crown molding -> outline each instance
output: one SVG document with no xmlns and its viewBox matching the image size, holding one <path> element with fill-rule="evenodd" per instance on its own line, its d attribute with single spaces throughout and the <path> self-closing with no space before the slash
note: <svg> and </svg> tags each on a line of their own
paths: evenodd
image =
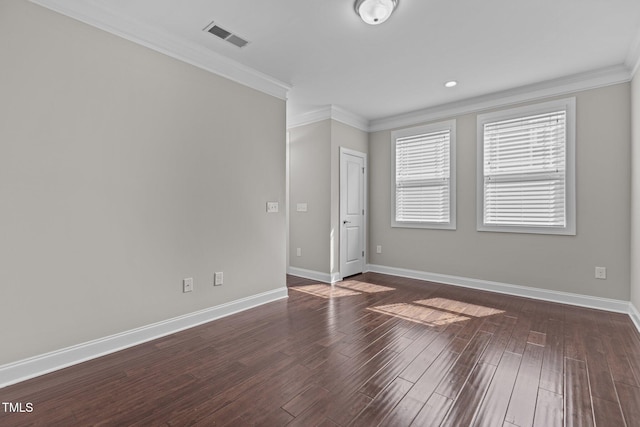
<svg viewBox="0 0 640 427">
<path fill-rule="evenodd" d="M 329 119 L 331 119 L 331 110 L 330 106 L 326 106 L 315 110 L 312 110 L 297 114 L 287 114 L 287 129 L 289 129 L 314 123 Z"/>
<path fill-rule="evenodd" d="M 557 96 L 562 96 L 574 92 L 612 85 L 630 81 L 632 76 L 628 67 L 624 65 L 618 65 L 597 70 L 542 82 L 481 96 L 385 118 L 370 121 L 369 131 L 373 132 L 415 125 L 432 121 L 446 119 L 465 114 L 474 113 L 500 107 Z"/>
<path fill-rule="evenodd" d="M 325 120 L 330 119 L 340 122 L 365 132 L 369 132 L 369 121 L 366 119 L 358 115 L 336 106 L 330 105 L 317 109 L 299 114 L 295 114 L 288 115 L 287 122 L 287 127 L 288 129 L 300 126 L 306 125 Z"/>
<path fill-rule="evenodd" d="M 184 62 L 272 96 L 285 100 L 291 86 L 274 78 L 186 40 L 162 32 L 150 26 L 136 20 L 113 13 L 95 1 L 89 0 L 29 0 L 33 3 L 148 48 L 178 60 Z"/>
<path fill-rule="evenodd" d="M 356 114 L 336 106 L 332 106 L 331 109 L 332 119 L 353 127 L 362 131 L 369 132 L 369 120 L 366 119 Z"/>
</svg>

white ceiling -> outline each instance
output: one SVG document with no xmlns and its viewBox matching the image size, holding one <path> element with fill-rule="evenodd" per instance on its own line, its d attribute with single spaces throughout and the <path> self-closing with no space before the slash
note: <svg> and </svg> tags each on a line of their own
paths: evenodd
<svg viewBox="0 0 640 427">
<path fill-rule="evenodd" d="M 226 65 L 288 89 L 288 113 L 292 117 L 331 105 L 370 121 L 435 107 L 551 80 L 565 79 L 591 72 L 621 71 L 630 76 L 640 57 L 640 0 L 399 0 L 398 9 L 386 23 L 375 27 L 363 23 L 355 13 L 352 0 L 54 0 L 33 0 L 39 3 L 190 62 L 222 60 Z M 240 49 L 202 30 L 212 22 L 250 41 L 249 45 Z M 444 82 L 453 79 L 460 83 L 453 89 L 444 88 Z"/>
</svg>

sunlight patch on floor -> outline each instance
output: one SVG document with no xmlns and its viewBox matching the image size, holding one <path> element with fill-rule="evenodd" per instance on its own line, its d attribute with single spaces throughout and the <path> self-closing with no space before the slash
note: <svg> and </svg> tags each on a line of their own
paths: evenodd
<svg viewBox="0 0 640 427">
<path fill-rule="evenodd" d="M 400 318 L 406 320 L 422 324 L 433 326 L 443 325 L 469 319 L 469 317 L 429 308 L 419 305 L 408 303 L 399 303 L 368 308 L 372 311 Z"/>
<path fill-rule="evenodd" d="M 474 317 L 482 317 L 504 313 L 504 311 L 484 306 L 472 304 L 445 298 L 430 298 L 432 299 L 418 300 L 413 302 L 413 304 L 417 304 L 432 308 L 443 309 L 450 312 L 455 312 L 461 314 L 470 315 Z"/>
<path fill-rule="evenodd" d="M 291 287 L 290 289 L 302 292 L 323 298 L 329 298 L 349 296 L 359 295 L 362 293 L 355 291 L 325 284 L 315 284 L 313 285 L 299 286 Z"/>
<path fill-rule="evenodd" d="M 352 280 L 347 280 L 335 284 L 336 287 L 345 288 L 366 293 L 372 293 L 385 292 L 395 290 L 394 288 L 363 282 Z"/>
<path fill-rule="evenodd" d="M 350 296 L 359 295 L 363 293 L 373 293 L 386 292 L 395 290 L 394 288 L 363 282 L 352 280 L 346 280 L 333 285 L 325 284 L 317 284 L 301 286 L 296 286 L 290 287 L 291 290 L 295 290 L 324 298 L 329 298 Z"/>
<path fill-rule="evenodd" d="M 368 310 L 396 317 L 417 323 L 433 326 L 439 326 L 466 320 L 473 318 L 489 316 L 504 313 L 504 311 L 483 306 L 442 298 L 431 298 L 433 299 L 418 300 L 411 303 L 398 303 L 367 308 Z"/>
</svg>

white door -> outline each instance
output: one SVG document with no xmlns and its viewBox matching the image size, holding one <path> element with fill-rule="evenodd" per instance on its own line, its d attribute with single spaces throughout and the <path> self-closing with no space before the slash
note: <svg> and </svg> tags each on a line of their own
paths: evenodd
<svg viewBox="0 0 640 427">
<path fill-rule="evenodd" d="M 363 272 L 365 261 L 365 212 L 366 154 L 342 148 L 340 152 L 340 272 L 341 278 Z"/>
</svg>

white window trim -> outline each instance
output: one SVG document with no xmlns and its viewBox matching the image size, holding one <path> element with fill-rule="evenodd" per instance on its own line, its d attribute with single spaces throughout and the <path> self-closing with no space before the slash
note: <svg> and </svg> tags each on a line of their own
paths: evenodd
<svg viewBox="0 0 640 427">
<path fill-rule="evenodd" d="M 410 228 L 431 229 L 456 230 L 456 119 L 450 120 L 426 125 L 402 129 L 391 132 L 391 227 L 398 228 Z M 395 180 L 396 176 L 396 139 L 421 134 L 443 131 L 450 130 L 450 158 L 449 203 L 449 223 L 420 222 L 396 221 L 396 184 Z"/>
<path fill-rule="evenodd" d="M 576 104 L 575 97 L 563 99 L 478 115 L 477 119 L 477 205 L 477 231 L 544 234 L 557 235 L 576 235 L 576 197 L 575 160 Z M 565 109 L 566 113 L 566 175 L 565 179 L 566 193 L 566 227 L 499 226 L 484 225 L 484 124 L 493 122 L 551 112 Z"/>
</svg>

